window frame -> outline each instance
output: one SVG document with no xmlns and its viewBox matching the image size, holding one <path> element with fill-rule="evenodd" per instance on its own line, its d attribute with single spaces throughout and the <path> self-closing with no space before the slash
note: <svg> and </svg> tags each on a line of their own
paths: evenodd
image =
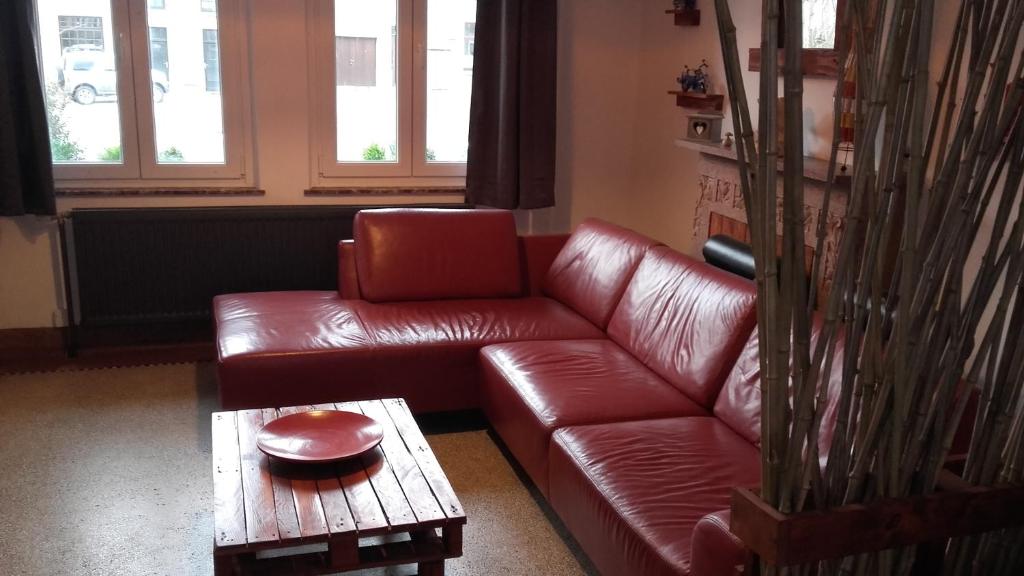
<svg viewBox="0 0 1024 576">
<path fill-rule="evenodd" d="M 312 70 L 310 91 L 312 163 L 312 179 L 319 185 L 340 185 L 352 180 L 385 178 L 397 182 L 414 183 L 419 182 L 436 185 L 463 185 L 466 173 L 466 162 L 428 162 L 426 158 L 427 98 L 427 0 L 397 0 L 397 97 L 398 157 L 396 162 L 341 162 L 337 160 L 337 144 L 338 132 L 336 95 L 335 22 L 334 0 L 313 0 L 308 11 L 310 30 L 310 59 Z"/>
<path fill-rule="evenodd" d="M 252 176 L 247 167 L 252 165 L 253 151 L 251 140 L 251 97 L 243 87 L 248 86 L 247 39 L 240 0 L 221 0 L 217 2 L 217 18 L 220 67 L 222 119 L 224 134 L 224 163 L 160 163 L 157 157 L 151 75 L 148 0 L 110 0 L 112 49 L 117 69 L 117 94 L 122 160 L 120 164 L 96 162 L 53 163 L 54 182 L 58 188 L 109 187 L 135 188 L 149 186 L 197 186 L 248 187 L 252 185 Z"/>
</svg>

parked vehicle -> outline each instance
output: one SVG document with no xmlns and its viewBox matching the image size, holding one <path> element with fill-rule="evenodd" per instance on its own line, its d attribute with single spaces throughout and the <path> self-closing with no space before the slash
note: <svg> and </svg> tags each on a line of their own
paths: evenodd
<svg viewBox="0 0 1024 576">
<path fill-rule="evenodd" d="M 76 102 L 83 105 L 93 104 L 98 96 L 116 96 L 117 88 L 116 68 L 112 54 L 91 46 L 75 46 L 64 49 L 63 66 L 58 72 L 58 81 L 65 92 Z M 153 100 L 159 104 L 169 90 L 169 83 L 165 72 L 155 69 L 151 70 Z"/>
</svg>

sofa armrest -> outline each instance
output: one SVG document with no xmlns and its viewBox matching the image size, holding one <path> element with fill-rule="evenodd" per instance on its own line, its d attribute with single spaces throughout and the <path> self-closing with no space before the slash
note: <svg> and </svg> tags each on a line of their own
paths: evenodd
<svg viewBox="0 0 1024 576">
<path fill-rule="evenodd" d="M 749 552 L 738 537 L 731 533 L 729 528 L 730 518 L 730 510 L 724 510 L 709 514 L 700 519 L 694 528 L 691 540 L 691 575 L 696 576 L 736 576 L 742 574 L 749 557 Z"/>
<path fill-rule="evenodd" d="M 539 296 L 542 292 L 542 285 L 546 275 L 556 257 L 569 238 L 569 234 L 553 234 L 551 235 L 532 235 L 519 237 L 521 265 L 525 295 L 530 296 Z"/>
<path fill-rule="evenodd" d="M 359 288 L 355 257 L 355 245 L 354 240 L 341 240 L 338 246 L 338 287 L 339 295 L 344 299 L 363 299 Z"/>
</svg>

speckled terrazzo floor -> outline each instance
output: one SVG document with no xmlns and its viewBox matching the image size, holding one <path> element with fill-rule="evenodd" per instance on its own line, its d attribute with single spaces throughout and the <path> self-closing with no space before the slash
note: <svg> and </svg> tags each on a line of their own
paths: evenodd
<svg viewBox="0 0 1024 576">
<path fill-rule="evenodd" d="M 210 575 L 212 538 L 210 448 L 210 412 L 217 408 L 213 366 L 197 364 L 0 376 L 0 575 Z M 571 575 L 592 573 L 526 489 L 485 431 L 428 435 L 428 439 L 468 513 L 463 557 L 447 562 L 447 575 Z M 415 569 L 377 570 L 354 573 L 363 576 L 411 574 Z"/>
</svg>

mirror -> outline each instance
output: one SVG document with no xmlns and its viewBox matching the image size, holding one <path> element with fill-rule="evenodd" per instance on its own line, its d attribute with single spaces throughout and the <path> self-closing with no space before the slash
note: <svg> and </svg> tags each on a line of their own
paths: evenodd
<svg viewBox="0 0 1024 576">
<path fill-rule="evenodd" d="M 808 76 L 828 77 L 835 78 L 838 66 L 836 39 L 839 26 L 838 20 L 847 0 L 800 0 L 803 12 L 802 49 L 803 75 Z M 777 55 L 780 73 L 783 67 L 784 11 L 784 1 L 780 6 L 780 24 Z M 759 47 L 749 49 L 748 71 L 760 71 L 761 51 Z"/>
<path fill-rule="evenodd" d="M 834 49 L 838 15 L 838 0 L 802 0 L 803 21 L 802 42 L 802 49 Z"/>
</svg>

